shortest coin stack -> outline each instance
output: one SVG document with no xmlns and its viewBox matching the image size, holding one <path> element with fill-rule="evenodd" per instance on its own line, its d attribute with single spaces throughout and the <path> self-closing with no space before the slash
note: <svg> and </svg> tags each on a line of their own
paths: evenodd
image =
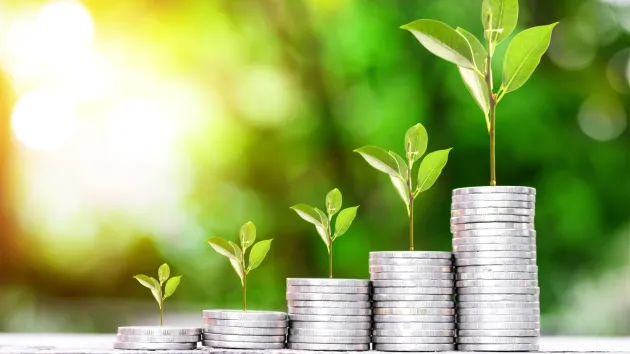
<svg viewBox="0 0 630 354">
<path fill-rule="evenodd" d="M 288 349 L 324 351 L 365 351 L 370 349 L 371 310 L 369 281 L 356 279 L 308 279 L 294 278 L 287 280 L 287 292 L 288 310 L 290 323 L 287 344 Z"/>
<path fill-rule="evenodd" d="M 156 327 L 139 326 L 135 327 L 118 327 L 117 341 L 114 344 L 114 349 L 145 350 L 188 350 L 197 348 L 201 333 L 201 328 L 187 327 Z"/>
<path fill-rule="evenodd" d="M 281 349 L 285 348 L 285 343 L 287 323 L 287 314 L 283 312 L 261 311 L 221 310 L 203 310 L 204 325 L 202 343 L 206 347 L 229 349 Z"/>
</svg>

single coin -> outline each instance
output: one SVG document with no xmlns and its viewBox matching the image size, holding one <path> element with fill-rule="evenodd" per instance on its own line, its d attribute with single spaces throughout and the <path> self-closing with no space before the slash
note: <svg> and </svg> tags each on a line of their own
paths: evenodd
<svg viewBox="0 0 630 354">
<path fill-rule="evenodd" d="M 458 344 L 457 347 L 459 351 L 539 351 L 539 344 Z"/>
<path fill-rule="evenodd" d="M 435 267 L 452 266 L 452 259 L 432 259 L 410 258 L 369 258 L 369 266 L 403 266 L 407 267 L 414 266 L 428 266 Z"/>
<path fill-rule="evenodd" d="M 450 221 L 451 225 L 455 225 L 471 223 L 486 223 L 503 222 L 526 223 L 534 223 L 534 217 L 529 216 L 511 215 L 472 215 L 474 216 L 469 216 L 451 217 Z"/>
<path fill-rule="evenodd" d="M 242 342 L 256 342 L 273 343 L 284 342 L 286 337 L 284 335 L 276 336 L 265 336 L 243 335 L 234 335 L 218 334 L 205 333 L 203 336 L 203 340 L 219 341 Z"/>
<path fill-rule="evenodd" d="M 287 286 L 320 286 L 343 287 L 369 287 L 369 280 L 357 279 L 347 279 L 325 278 L 287 278 Z"/>
<path fill-rule="evenodd" d="M 370 266 L 369 270 L 371 274 L 382 273 L 395 273 L 399 274 L 404 273 L 419 273 L 423 274 L 430 273 L 452 273 L 452 265 L 449 264 L 448 266 L 387 266 L 389 265 L 381 266 Z"/>
<path fill-rule="evenodd" d="M 496 193 L 521 194 L 536 195 L 536 189 L 531 187 L 511 186 L 484 186 L 482 187 L 472 187 L 458 188 L 453 190 L 451 194 L 456 195 L 481 194 Z"/>
<path fill-rule="evenodd" d="M 287 331 L 285 327 L 271 328 L 261 328 L 243 327 L 239 327 L 217 326 L 209 325 L 204 327 L 204 334 L 214 333 L 215 334 L 243 335 L 262 336 L 274 336 L 285 335 Z"/>
<path fill-rule="evenodd" d="M 453 330 L 455 329 L 455 322 L 399 322 L 401 323 L 393 322 L 374 322 L 374 330 L 411 330 L 430 331 Z"/>
<path fill-rule="evenodd" d="M 299 343 L 287 342 L 287 349 L 299 350 L 320 351 L 368 351 L 370 348 L 370 344 L 335 344 L 313 343 Z"/>
<path fill-rule="evenodd" d="M 455 310 L 452 308 L 376 308 L 373 310 L 375 315 L 455 315 Z"/>
<path fill-rule="evenodd" d="M 535 253 L 530 251 L 481 251 L 477 252 L 459 252 L 455 254 L 456 260 L 463 259 L 477 258 L 475 259 L 483 258 L 518 258 L 531 259 L 535 258 Z"/>
<path fill-rule="evenodd" d="M 481 266 L 472 266 L 458 267 L 455 269 L 456 273 L 490 273 L 513 272 L 537 273 L 539 268 L 535 265 L 483 265 Z"/>
<path fill-rule="evenodd" d="M 286 320 L 288 314 L 284 312 L 264 311 L 255 311 L 251 310 L 247 311 L 235 310 L 203 310 L 203 318 L 230 320 L 257 321 L 279 321 Z"/>
<path fill-rule="evenodd" d="M 472 216 L 481 215 L 502 215 L 525 216 L 535 216 L 535 209 L 513 208 L 477 208 L 473 209 L 451 209 L 451 216 L 454 217 Z"/>
<path fill-rule="evenodd" d="M 495 265 L 528 265 L 535 266 L 536 264 L 536 259 L 518 258 L 460 258 L 455 260 L 456 267 L 476 266 Z"/>
<path fill-rule="evenodd" d="M 452 301 L 376 301 L 372 304 L 375 309 L 380 308 L 454 308 L 456 302 Z"/>
<path fill-rule="evenodd" d="M 286 292 L 286 299 L 289 300 L 316 301 L 369 301 L 369 294 L 326 294 L 308 293 L 304 293 Z"/>
<path fill-rule="evenodd" d="M 520 244 L 516 243 L 514 244 L 479 244 L 457 245 L 453 245 L 453 249 L 455 253 L 469 252 L 492 251 L 536 251 L 536 244 Z"/>
<path fill-rule="evenodd" d="M 522 308 L 535 309 L 539 310 L 540 303 L 536 301 L 531 302 L 517 301 L 497 301 L 475 302 L 471 302 L 461 301 L 457 303 L 458 309 L 493 309 L 516 308 Z"/>
<path fill-rule="evenodd" d="M 117 342 L 133 342 L 156 343 L 186 343 L 197 342 L 201 339 L 199 335 L 180 335 L 176 336 L 168 335 L 125 335 L 117 334 Z"/>
<path fill-rule="evenodd" d="M 372 342 L 376 344 L 377 343 L 407 344 L 450 344 L 455 342 L 453 336 L 441 337 L 404 337 L 382 336 L 372 336 Z"/>
<path fill-rule="evenodd" d="M 236 327 L 259 328 L 283 328 L 287 327 L 288 322 L 287 320 L 269 321 L 262 321 L 240 320 L 224 320 L 205 318 L 203 323 L 207 326 L 215 326 Z"/>
<path fill-rule="evenodd" d="M 290 329 L 306 329 L 329 330 L 367 330 L 371 328 L 371 322 L 306 322 L 298 322 L 292 321 L 289 325 Z"/>
<path fill-rule="evenodd" d="M 540 315 L 461 315 L 457 317 L 458 323 L 475 322 L 536 322 L 540 322 Z"/>
<path fill-rule="evenodd" d="M 534 229 L 517 229 L 491 228 L 489 229 L 481 229 L 469 230 L 457 231 L 453 232 L 453 239 L 458 240 L 470 238 L 485 237 L 523 237 L 528 239 L 535 239 L 537 234 Z"/>
<path fill-rule="evenodd" d="M 459 307 L 457 311 L 458 315 L 518 315 L 540 315 L 540 309 L 537 307 L 520 307 L 498 308 L 467 308 Z"/>
<path fill-rule="evenodd" d="M 453 280 L 453 273 L 443 273 L 439 272 L 427 273 L 414 273 L 410 272 L 406 273 L 388 272 L 383 272 L 379 273 L 371 273 L 370 276 L 371 280 L 436 280 Z"/>
<path fill-rule="evenodd" d="M 373 297 L 374 303 L 375 307 L 377 303 L 382 301 L 387 302 L 412 301 L 431 302 L 453 301 L 453 295 L 449 294 L 442 295 L 434 294 L 374 294 Z"/>
<path fill-rule="evenodd" d="M 535 202 L 535 195 L 521 194 L 497 193 L 489 193 L 485 194 L 478 194 L 456 195 L 452 195 L 452 203 L 468 202 L 487 201 L 516 201 Z"/>
<path fill-rule="evenodd" d="M 372 332 L 373 336 L 388 337 L 453 337 L 455 334 L 455 330 L 423 330 L 401 329 L 374 329 Z"/>
<path fill-rule="evenodd" d="M 396 287 L 453 287 L 454 281 L 452 280 L 373 280 L 373 288 Z"/>
<path fill-rule="evenodd" d="M 538 286 L 538 280 L 462 280 L 455 283 L 458 288 L 475 287 L 534 287 Z"/>
<path fill-rule="evenodd" d="M 354 316 L 342 315 L 310 315 L 290 314 L 289 317 L 290 321 L 305 322 L 369 322 L 371 317 L 372 316 L 367 315 L 363 316 L 358 315 Z"/>
<path fill-rule="evenodd" d="M 133 342 L 115 342 L 113 348 L 116 349 L 139 350 L 189 350 L 197 348 L 197 342 L 191 343 L 155 343 Z"/>
<path fill-rule="evenodd" d="M 516 208 L 535 209 L 535 202 L 513 201 L 477 201 L 475 202 L 467 202 L 451 203 L 451 209 L 464 209 L 487 208 L 491 207 L 500 208 Z"/>
<path fill-rule="evenodd" d="M 535 227 L 533 223 L 521 222 L 469 222 L 471 223 L 466 223 L 451 225 L 451 232 L 456 233 L 463 231 L 474 230 L 493 230 L 496 232 L 499 230 L 512 230 L 516 229 L 527 230 L 535 230 Z M 504 236 L 508 236 L 507 234 Z"/>
<path fill-rule="evenodd" d="M 540 290 L 539 287 L 527 287 L 523 286 L 513 287 L 490 287 L 485 286 L 481 287 L 468 287 L 458 288 L 457 292 L 459 299 L 461 295 L 480 294 L 528 294 L 539 295 Z"/>
<path fill-rule="evenodd" d="M 465 337 L 537 337 L 541 334 L 539 330 L 531 329 L 517 329 L 515 330 L 458 330 L 457 332 L 458 336 Z"/>
<path fill-rule="evenodd" d="M 361 337 L 370 336 L 372 332 L 368 329 L 358 330 L 334 329 L 313 329 L 297 328 L 293 328 L 288 332 L 292 335 L 297 336 L 321 336 L 344 337 Z"/>
<path fill-rule="evenodd" d="M 127 326 L 125 327 L 118 327 L 118 334 L 125 335 L 142 335 L 159 336 L 157 335 L 165 336 L 172 335 L 170 336 L 187 335 L 200 335 L 202 331 L 201 328 L 193 327 L 170 327 L 166 326 L 162 327 L 150 326 Z"/>
<path fill-rule="evenodd" d="M 311 343 L 334 344 L 369 344 L 371 340 L 370 341 L 370 336 L 344 336 L 346 337 L 338 336 L 316 336 L 294 335 L 289 335 L 287 341 L 291 343 Z"/>
<path fill-rule="evenodd" d="M 538 278 L 537 273 L 527 272 L 482 272 L 474 273 L 471 272 L 467 273 L 457 273 L 457 279 L 460 280 L 537 280 Z"/>
<path fill-rule="evenodd" d="M 452 351 L 456 348 L 454 344 L 400 344 L 382 343 L 378 343 L 374 345 L 373 350 L 378 351 L 398 351 L 417 352 L 444 351 Z"/>
<path fill-rule="evenodd" d="M 374 315 L 374 322 L 455 322 L 455 316 L 445 315 Z"/>
<path fill-rule="evenodd" d="M 304 307 L 289 307 L 288 311 L 290 315 L 294 314 L 315 315 L 333 315 L 362 316 L 371 315 L 372 313 L 370 308 L 326 308 Z"/>
<path fill-rule="evenodd" d="M 302 293 L 332 294 L 369 294 L 370 290 L 368 286 L 357 287 L 333 286 L 293 286 L 289 285 L 287 288 L 287 292 Z"/>
<path fill-rule="evenodd" d="M 373 294 L 408 294 L 423 295 L 427 294 L 434 295 L 447 295 L 454 294 L 454 287 L 441 287 L 420 286 L 416 287 L 375 287 L 373 290 Z"/>
<path fill-rule="evenodd" d="M 396 251 L 394 252 L 370 252 L 369 257 L 373 259 L 378 258 L 408 258 L 431 259 L 451 259 L 452 255 L 452 252 L 432 251 Z"/>
<path fill-rule="evenodd" d="M 297 307 L 320 308 L 354 308 L 367 309 L 371 308 L 371 303 L 368 301 L 313 301 L 291 300 L 287 301 L 289 307 Z"/>
<path fill-rule="evenodd" d="M 452 243 L 453 247 L 469 246 L 474 245 L 478 246 L 485 245 L 526 245 L 536 247 L 536 237 L 522 237 L 500 236 L 479 236 L 477 237 L 469 237 L 453 238 Z"/>
<path fill-rule="evenodd" d="M 279 343 L 253 342 L 239 342 L 223 341 L 203 340 L 201 345 L 214 348 L 237 349 L 258 349 L 262 350 L 269 349 L 285 349 L 285 342 Z"/>
<path fill-rule="evenodd" d="M 534 321 L 532 322 L 482 322 L 460 323 L 457 324 L 458 330 L 524 330 L 540 330 L 540 321 Z"/>
<path fill-rule="evenodd" d="M 540 297 L 536 294 L 521 294 L 501 293 L 496 294 L 458 294 L 457 297 L 458 303 L 465 302 L 502 302 L 506 301 L 521 302 L 538 302 Z"/>
</svg>

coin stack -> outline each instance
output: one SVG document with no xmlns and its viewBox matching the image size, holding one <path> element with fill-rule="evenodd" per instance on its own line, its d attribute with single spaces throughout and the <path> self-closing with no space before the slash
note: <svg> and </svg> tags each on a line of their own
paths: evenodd
<svg viewBox="0 0 630 354">
<path fill-rule="evenodd" d="M 201 332 L 201 328 L 179 327 L 153 327 L 140 326 L 136 327 L 118 327 L 117 341 L 114 344 L 114 349 L 147 350 L 182 350 L 195 349 L 200 339 Z"/>
<path fill-rule="evenodd" d="M 369 261 L 371 278 L 373 287 L 373 312 L 374 328 L 372 334 L 373 349 L 381 351 L 445 351 L 454 350 L 455 309 L 453 300 L 454 286 L 452 267 L 452 254 L 448 252 L 423 252 L 405 251 L 403 252 L 371 252 Z"/>
<path fill-rule="evenodd" d="M 281 349 L 285 348 L 285 344 L 287 323 L 287 314 L 283 312 L 262 311 L 220 310 L 203 310 L 203 316 L 205 325 L 203 330 L 202 345 L 213 348 L 236 349 Z"/>
<path fill-rule="evenodd" d="M 287 344 L 288 349 L 328 351 L 365 351 L 370 349 L 371 310 L 370 297 L 370 284 L 369 280 L 347 279 L 317 279 L 289 278 L 287 282 L 287 294 L 289 321 L 289 334 Z"/>
<path fill-rule="evenodd" d="M 536 233 L 534 227 L 535 189 L 524 187 L 492 186 L 455 189 L 453 193 L 451 225 L 456 272 L 456 280 L 458 327 L 457 339 L 458 349 L 464 351 L 537 351 L 540 328 L 539 292 L 536 260 Z"/>
</svg>

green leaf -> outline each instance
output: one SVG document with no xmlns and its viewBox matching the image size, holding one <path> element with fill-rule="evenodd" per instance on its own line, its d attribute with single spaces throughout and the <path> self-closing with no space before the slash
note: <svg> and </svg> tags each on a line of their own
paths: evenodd
<svg viewBox="0 0 630 354">
<path fill-rule="evenodd" d="M 400 27 L 403 29 L 409 30 L 420 42 L 424 47 L 436 56 L 460 66 L 471 69 L 474 67 L 474 62 L 471 47 L 462 35 L 446 24 L 439 21 L 424 19 L 420 19 Z"/>
<path fill-rule="evenodd" d="M 150 289 L 153 288 L 153 285 L 150 279 L 151 278 L 147 276 L 142 274 L 139 274 L 133 277 L 142 285 Z"/>
<path fill-rule="evenodd" d="M 518 0 L 483 0 L 482 5 L 482 25 L 484 28 L 484 35 L 487 40 L 492 43 L 497 44 L 510 35 L 513 31 L 517 24 L 518 16 Z M 491 15 L 490 21 L 488 21 L 488 16 Z"/>
<path fill-rule="evenodd" d="M 417 192 L 423 192 L 429 189 L 435 182 L 441 173 L 447 162 L 449 153 L 451 149 L 439 150 L 431 153 L 426 156 L 421 163 L 419 170 Z"/>
<path fill-rule="evenodd" d="M 373 167 L 382 172 L 395 176 L 399 176 L 398 170 L 398 166 L 394 158 L 386 151 L 378 147 L 374 146 L 365 146 L 353 151 L 358 153 Z"/>
<path fill-rule="evenodd" d="M 255 242 L 256 236 L 256 229 L 254 224 L 250 221 L 241 226 L 240 232 L 240 241 L 243 252 L 250 246 Z"/>
<path fill-rule="evenodd" d="M 342 205 L 342 195 L 340 191 L 336 188 L 335 188 L 328 193 L 326 197 L 326 206 L 328 214 L 331 217 L 339 211 Z"/>
<path fill-rule="evenodd" d="M 273 239 L 261 241 L 254 245 L 250 252 L 249 261 L 248 272 L 257 268 L 262 262 L 266 256 L 270 248 Z"/>
<path fill-rule="evenodd" d="M 159 267 L 158 272 L 158 277 L 160 285 L 164 283 L 170 276 L 170 267 L 165 263 Z"/>
<path fill-rule="evenodd" d="M 243 287 L 244 283 L 244 273 L 243 268 L 240 262 L 235 261 L 234 259 L 230 259 L 230 263 L 235 271 L 239 277 L 241 281 L 241 284 Z"/>
<path fill-rule="evenodd" d="M 215 251 L 224 256 L 237 261 L 240 261 L 233 252 L 232 246 L 226 241 L 218 237 L 214 237 L 206 240 L 206 242 L 210 244 Z"/>
<path fill-rule="evenodd" d="M 291 207 L 301 218 L 308 222 L 316 225 L 323 226 L 325 222 L 321 217 L 319 213 L 312 208 L 312 207 L 305 204 L 298 204 Z"/>
<path fill-rule="evenodd" d="M 153 286 L 151 289 L 152 294 L 158 303 L 159 307 L 162 308 L 162 293 L 161 286 L 157 279 L 153 278 L 154 277 L 149 277 L 150 282 Z"/>
<path fill-rule="evenodd" d="M 387 152 L 393 157 L 396 162 L 399 176 L 402 178 L 406 181 L 408 177 L 408 166 L 401 156 L 392 151 Z M 390 177 L 392 177 L 391 174 Z"/>
<path fill-rule="evenodd" d="M 350 207 L 345 209 L 341 211 L 337 217 L 335 224 L 335 233 L 333 239 L 334 241 L 338 237 L 342 236 L 349 228 L 353 221 L 356 215 L 359 205 L 354 207 Z"/>
<path fill-rule="evenodd" d="M 239 261 L 239 262 L 242 260 L 243 252 L 236 243 L 232 242 L 233 241 L 228 241 L 233 250 L 233 253 L 235 256 Z M 230 259 L 232 260 L 231 257 Z"/>
<path fill-rule="evenodd" d="M 487 52 L 481 43 L 478 38 L 471 33 L 460 27 L 455 30 L 463 35 L 468 42 L 471 47 L 473 55 L 474 63 L 476 67 L 480 72 L 485 73 L 486 61 Z"/>
<path fill-rule="evenodd" d="M 316 225 L 316 228 L 318 233 L 326 245 L 328 249 L 330 248 L 330 244 L 329 239 L 327 234 L 327 230 L 325 227 Z"/>
<path fill-rule="evenodd" d="M 484 114 L 488 114 L 489 110 L 489 95 L 487 85 L 485 79 L 472 70 L 461 67 L 458 67 L 462 79 L 471 95 L 472 95 L 477 104 L 484 113 Z"/>
<path fill-rule="evenodd" d="M 406 183 L 403 181 L 398 177 L 390 176 L 391 181 L 397 191 L 399 195 L 403 200 L 408 208 L 409 207 L 410 197 L 409 189 Z"/>
<path fill-rule="evenodd" d="M 413 164 L 423 156 L 426 151 L 427 146 L 428 142 L 428 136 L 427 132 L 425 128 L 422 124 L 418 123 L 407 130 L 405 137 L 405 144 L 406 156 L 408 160 Z"/>
<path fill-rule="evenodd" d="M 512 40 L 508 47 L 504 60 L 502 85 L 505 93 L 513 91 L 521 87 L 529 78 L 533 73 L 550 43 L 552 30 L 558 23 L 548 25 L 533 27 L 525 30 L 516 35 Z"/>
<path fill-rule="evenodd" d="M 317 208 L 314 208 L 315 212 L 319 214 L 320 219 L 322 220 L 322 224 L 326 227 L 327 226 L 327 222 L 328 218 L 325 213 L 321 210 Z"/>
<path fill-rule="evenodd" d="M 169 297 L 174 293 L 178 286 L 180 282 L 181 278 L 181 276 L 176 276 L 168 280 L 165 286 L 165 290 L 164 294 L 163 299 L 165 299 Z"/>
</svg>

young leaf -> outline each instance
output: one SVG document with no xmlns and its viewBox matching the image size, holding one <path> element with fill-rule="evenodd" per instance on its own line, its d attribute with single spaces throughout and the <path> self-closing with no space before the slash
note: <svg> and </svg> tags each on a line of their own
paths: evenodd
<svg viewBox="0 0 630 354">
<path fill-rule="evenodd" d="M 322 224 L 326 227 L 328 218 L 325 213 L 321 210 L 317 208 L 313 208 L 319 215 L 320 219 L 322 220 Z"/>
<path fill-rule="evenodd" d="M 240 261 L 233 252 L 232 246 L 226 241 L 218 237 L 214 237 L 206 240 L 206 242 L 210 244 L 215 251 L 224 256 L 237 261 Z"/>
<path fill-rule="evenodd" d="M 488 114 L 489 110 L 489 95 L 486 80 L 472 70 L 461 67 L 458 67 L 461 77 L 467 88 L 470 93 L 478 105 L 484 113 L 484 114 Z"/>
<path fill-rule="evenodd" d="M 230 263 L 234 270 L 237 274 L 239 277 L 241 281 L 241 284 L 243 287 L 244 283 L 244 273 L 243 268 L 240 262 L 235 261 L 234 259 L 230 259 Z"/>
<path fill-rule="evenodd" d="M 240 241 L 243 252 L 244 251 L 255 242 L 256 236 L 256 229 L 254 224 L 250 221 L 241 226 L 240 232 Z"/>
<path fill-rule="evenodd" d="M 321 218 L 320 214 L 311 207 L 305 204 L 298 204 L 291 207 L 301 218 L 308 222 L 319 226 L 323 226 L 325 220 Z"/>
<path fill-rule="evenodd" d="M 487 52 L 479 40 L 471 33 L 460 27 L 455 30 L 463 35 L 468 42 L 471 47 L 473 55 L 474 63 L 476 67 L 480 72 L 485 73 L 486 61 Z"/>
<path fill-rule="evenodd" d="M 406 181 L 408 177 L 408 166 L 403 159 L 399 155 L 392 151 L 387 152 L 393 157 L 396 162 L 397 166 L 398 173 L 400 177 L 401 178 Z M 394 177 L 392 176 L 390 175 L 390 177 Z"/>
<path fill-rule="evenodd" d="M 234 256 L 239 260 L 239 263 L 242 260 L 243 252 L 239 247 L 238 245 L 231 241 L 227 241 L 232 247 Z M 231 257 L 230 260 L 232 260 Z"/>
<path fill-rule="evenodd" d="M 153 278 L 154 277 L 148 277 L 153 287 L 149 289 L 151 289 L 152 294 L 158 303 L 160 310 L 162 307 L 162 293 L 161 286 L 157 279 Z"/>
<path fill-rule="evenodd" d="M 441 173 L 447 162 L 449 153 L 451 149 L 445 149 L 432 152 L 425 157 L 421 163 L 419 170 L 417 192 L 422 192 L 428 190 L 435 182 Z"/>
<path fill-rule="evenodd" d="M 354 207 L 350 207 L 345 209 L 340 212 L 335 223 L 335 231 L 334 235 L 333 240 L 342 235 L 346 232 L 352 223 L 356 215 L 357 210 L 359 206 Z"/>
<path fill-rule="evenodd" d="M 158 270 L 158 277 L 160 285 L 164 283 L 170 276 L 170 267 L 168 266 L 169 265 L 165 263 L 159 267 Z"/>
<path fill-rule="evenodd" d="M 452 28 L 444 23 L 435 20 L 421 19 L 400 27 L 403 29 L 409 30 L 420 42 L 424 47 L 436 56 L 460 66 L 471 69 L 474 67 L 474 62 L 471 47 L 463 36 Z"/>
<path fill-rule="evenodd" d="M 518 0 L 483 0 L 482 5 L 482 24 L 485 30 L 484 35 L 487 40 L 492 43 L 497 44 L 510 35 L 513 31 L 517 24 L 518 16 Z M 490 15 L 490 21 L 487 20 Z"/>
<path fill-rule="evenodd" d="M 398 177 L 390 176 L 391 181 L 397 191 L 399 195 L 403 200 L 408 208 L 410 200 L 410 196 L 409 189 L 406 183 L 403 181 Z"/>
<path fill-rule="evenodd" d="M 538 65 L 542 56 L 547 49 L 550 43 L 552 30 L 558 23 L 548 25 L 533 27 L 525 30 L 517 34 L 512 40 L 508 47 L 504 60 L 502 85 L 505 93 L 513 91 L 521 87 L 530 77 Z"/>
<path fill-rule="evenodd" d="M 331 217 L 339 211 L 342 205 L 342 195 L 340 191 L 336 188 L 335 188 L 328 193 L 326 197 L 326 206 L 328 214 Z"/>
<path fill-rule="evenodd" d="M 167 281 L 165 288 L 163 299 L 163 300 L 169 297 L 174 293 L 178 286 L 180 282 L 181 278 L 181 276 L 175 276 Z"/>
<path fill-rule="evenodd" d="M 250 252 L 249 261 L 248 272 L 257 268 L 262 262 L 266 256 L 270 248 L 273 239 L 268 239 L 270 240 L 265 240 L 261 241 L 254 245 Z"/>
<path fill-rule="evenodd" d="M 317 226 L 316 224 L 316 228 L 318 233 L 326 245 L 328 249 L 330 248 L 330 244 L 329 239 L 327 233 L 327 229 L 322 226 Z"/>
<path fill-rule="evenodd" d="M 365 146 L 353 151 L 358 153 L 373 167 L 380 171 L 394 176 L 398 176 L 398 166 L 394 158 L 386 151 L 378 147 L 374 146 Z"/>
<path fill-rule="evenodd" d="M 133 277 L 142 285 L 150 289 L 154 288 L 153 287 L 153 284 L 150 277 L 147 276 L 142 274 L 139 274 Z"/>
<path fill-rule="evenodd" d="M 427 146 L 428 142 L 428 136 L 427 132 L 425 128 L 422 124 L 418 123 L 407 130 L 405 137 L 405 144 L 406 156 L 408 160 L 413 164 L 423 156 L 426 151 Z"/>
</svg>

